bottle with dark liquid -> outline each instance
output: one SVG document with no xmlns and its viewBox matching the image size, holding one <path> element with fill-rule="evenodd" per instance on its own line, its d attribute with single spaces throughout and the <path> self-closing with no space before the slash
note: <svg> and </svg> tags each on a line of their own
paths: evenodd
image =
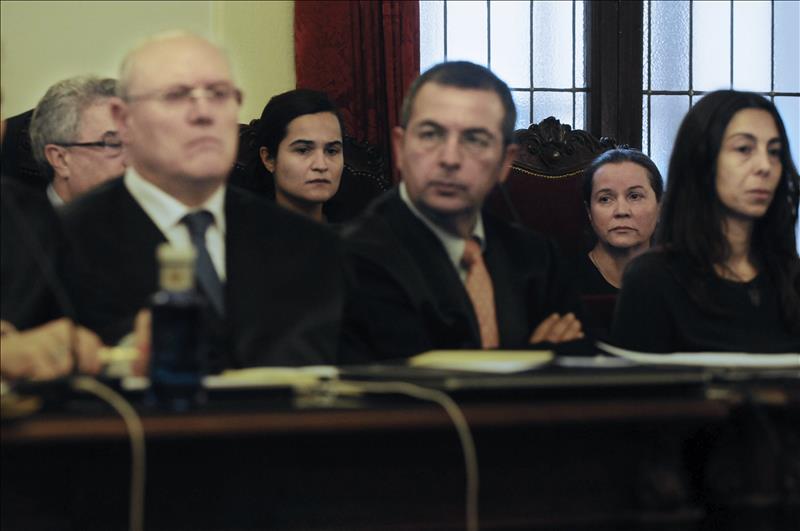
<svg viewBox="0 0 800 531">
<path fill-rule="evenodd" d="M 160 407 L 176 411 L 186 411 L 203 400 L 202 380 L 204 369 L 201 326 L 202 312 L 205 301 L 195 288 L 194 277 L 195 250 L 191 247 L 180 248 L 164 243 L 157 248 L 157 255 L 160 267 L 160 290 L 154 294 L 151 301 L 152 315 L 152 325 L 149 399 Z"/>
</svg>

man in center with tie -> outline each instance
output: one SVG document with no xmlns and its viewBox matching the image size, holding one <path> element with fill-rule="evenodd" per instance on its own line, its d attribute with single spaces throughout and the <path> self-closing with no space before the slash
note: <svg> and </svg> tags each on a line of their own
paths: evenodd
<svg viewBox="0 0 800 531">
<path fill-rule="evenodd" d="M 473 349 L 524 348 L 541 342 L 558 343 L 582 338 L 581 322 L 576 318 L 577 298 L 563 275 L 563 268 L 553 243 L 520 227 L 513 226 L 482 211 L 483 202 L 496 184 L 506 179 L 517 150 L 512 138 L 517 114 L 508 86 L 486 68 L 467 62 L 449 62 L 432 67 L 411 85 L 402 109 L 401 125 L 392 132 L 395 162 L 403 178 L 398 187 L 374 202 L 360 219 L 344 231 L 353 280 L 345 312 L 341 350 L 344 360 L 356 362 L 406 357 L 433 349 Z"/>
<path fill-rule="evenodd" d="M 182 247 L 192 243 L 197 250 L 196 286 L 208 301 L 205 330 L 214 345 L 210 370 L 260 365 L 335 364 L 343 294 L 343 272 L 340 243 L 327 229 L 225 184 L 237 152 L 239 107 L 243 96 L 234 83 L 228 59 L 220 49 L 201 37 L 184 33 L 170 33 L 153 37 L 130 52 L 122 63 L 118 97 L 112 103 L 112 113 L 131 164 L 123 179 L 104 184 L 66 207 L 62 214 L 70 249 L 65 277 L 80 322 L 96 331 L 110 345 L 132 329 L 134 315 L 146 306 L 159 285 L 156 249 L 163 241 Z"/>
</svg>

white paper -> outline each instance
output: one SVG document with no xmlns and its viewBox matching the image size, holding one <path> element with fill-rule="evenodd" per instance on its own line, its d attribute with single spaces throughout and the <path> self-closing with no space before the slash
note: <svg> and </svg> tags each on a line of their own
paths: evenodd
<svg viewBox="0 0 800 531">
<path fill-rule="evenodd" d="M 708 352 L 657 354 L 638 352 L 624 349 L 601 342 L 596 342 L 597 347 L 610 354 L 621 357 L 640 364 L 650 364 L 731 368 L 800 369 L 800 353 L 757 354 L 751 353 L 721 352 Z"/>
</svg>

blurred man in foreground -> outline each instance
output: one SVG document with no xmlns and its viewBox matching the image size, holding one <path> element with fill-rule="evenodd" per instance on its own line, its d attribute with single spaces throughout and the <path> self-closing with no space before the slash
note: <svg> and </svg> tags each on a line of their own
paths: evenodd
<svg viewBox="0 0 800 531">
<path fill-rule="evenodd" d="M 66 277 L 75 298 L 79 322 L 97 331 L 105 341 L 113 343 L 132 329 L 134 317 L 159 287 L 156 246 L 167 241 L 176 246 L 194 245 L 197 250 L 196 285 L 208 302 L 205 324 L 214 345 L 210 370 L 258 365 L 296 365 L 334 363 L 343 295 L 341 258 L 338 241 L 324 228 L 240 190 L 225 186 L 235 159 L 238 139 L 238 111 L 243 97 L 233 80 L 229 61 L 220 49 L 198 36 L 175 32 L 154 37 L 130 52 L 122 63 L 117 97 L 111 106 L 130 166 L 124 178 L 106 183 L 64 208 L 62 217 L 71 251 Z"/>
</svg>

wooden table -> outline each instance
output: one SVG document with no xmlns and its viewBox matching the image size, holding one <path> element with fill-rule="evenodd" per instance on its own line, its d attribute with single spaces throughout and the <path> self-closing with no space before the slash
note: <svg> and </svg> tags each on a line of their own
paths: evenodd
<svg viewBox="0 0 800 531">
<path fill-rule="evenodd" d="M 748 529 L 756 520 L 763 529 L 781 530 L 799 514 L 797 492 L 775 493 L 776 470 L 800 460 L 790 440 L 800 441 L 800 408 L 791 389 L 781 385 L 764 390 L 759 406 L 742 406 L 741 396 L 723 389 L 696 396 L 648 396 L 593 398 L 474 397 L 460 402 L 476 441 L 480 473 L 480 520 L 482 529 L 612 530 L 639 529 Z M 394 398 L 363 401 L 339 399 L 327 404 L 295 404 L 283 396 L 216 404 L 182 415 L 142 410 L 147 446 L 146 529 L 289 529 L 334 530 L 464 529 L 464 463 L 459 441 L 447 415 L 437 406 Z M 2 529 L 124 529 L 127 523 L 130 455 L 124 423 L 100 405 L 85 400 L 2 427 Z M 763 444 L 771 429 L 782 445 L 778 456 Z M 738 462 L 725 495 L 726 477 L 719 482 L 719 469 Z"/>
</svg>

